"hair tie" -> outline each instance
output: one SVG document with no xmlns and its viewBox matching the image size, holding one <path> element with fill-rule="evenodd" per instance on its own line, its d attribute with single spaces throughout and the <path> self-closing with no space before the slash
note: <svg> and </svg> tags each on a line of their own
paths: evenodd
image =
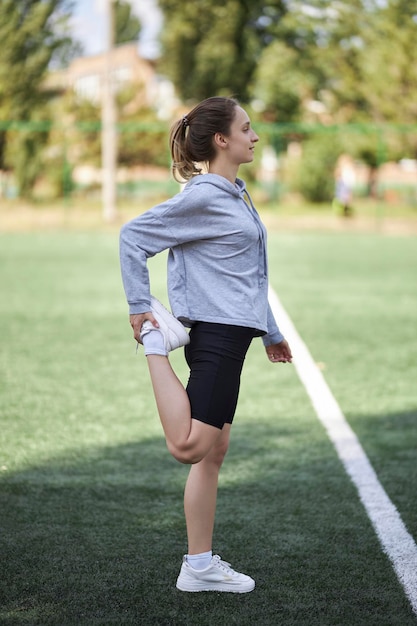
<svg viewBox="0 0 417 626">
<path fill-rule="evenodd" d="M 188 116 L 183 116 L 182 121 L 183 126 L 186 128 L 189 126 L 189 121 L 187 117 Z"/>
</svg>

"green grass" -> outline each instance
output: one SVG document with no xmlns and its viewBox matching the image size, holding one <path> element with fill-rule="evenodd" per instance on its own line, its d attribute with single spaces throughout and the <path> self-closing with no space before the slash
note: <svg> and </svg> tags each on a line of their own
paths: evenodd
<svg viewBox="0 0 417 626">
<path fill-rule="evenodd" d="M 0 237 L 0 319 L 2 331 L 0 359 L 0 509 L 2 572 L 0 587 L 0 624 L 63 626 L 110 624 L 208 625 L 409 625 L 416 619 L 349 481 L 291 366 L 272 366 L 267 362 L 260 341 L 254 342 L 247 359 L 231 448 L 221 476 L 214 549 L 257 580 L 257 589 L 248 595 L 184 594 L 175 590 L 175 581 L 186 545 L 181 499 L 187 468 L 176 463 L 167 452 L 156 413 L 143 355 L 135 355 L 119 274 L 116 232 L 59 232 L 7 234 Z M 417 473 L 415 320 L 417 249 L 414 238 L 383 237 L 378 235 L 270 234 L 271 279 L 316 360 L 324 363 L 324 374 L 410 531 L 417 538 L 415 491 Z M 151 261 L 154 292 L 164 296 L 164 258 Z M 172 356 L 181 378 L 187 377 L 181 353 Z"/>
<path fill-rule="evenodd" d="M 414 485 L 417 479 L 417 358 L 415 349 L 417 340 L 416 312 L 417 308 L 417 247 L 415 238 L 380 237 L 376 235 L 320 235 L 286 236 L 284 249 L 291 259 L 291 270 L 286 272 L 281 240 L 271 246 L 271 261 L 277 272 L 277 285 L 299 331 L 305 338 L 316 360 L 323 363 L 325 376 L 353 428 L 358 435 L 394 503 L 398 505 L 411 533 L 417 538 L 417 521 Z"/>
</svg>

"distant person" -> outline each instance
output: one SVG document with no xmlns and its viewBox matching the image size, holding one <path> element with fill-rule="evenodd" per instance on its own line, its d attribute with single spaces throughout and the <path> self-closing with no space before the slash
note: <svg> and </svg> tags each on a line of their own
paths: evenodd
<svg viewBox="0 0 417 626">
<path fill-rule="evenodd" d="M 334 206 L 341 212 L 344 217 L 351 217 L 353 214 L 352 200 L 355 174 L 353 168 L 345 163 L 336 174 Z"/>
<path fill-rule="evenodd" d="M 336 182 L 335 197 L 336 205 L 341 211 L 344 217 L 350 217 L 353 212 L 351 203 L 352 201 L 352 193 L 350 188 L 347 184 L 343 179 L 344 178 L 339 178 Z"/>
<path fill-rule="evenodd" d="M 252 162 L 258 137 L 252 128 L 247 114 L 233 98 L 213 97 L 203 101 L 172 126 L 170 144 L 175 179 L 189 181 L 183 191 L 126 224 L 121 230 L 120 247 L 122 276 L 130 310 L 130 320 L 135 339 L 144 346 L 158 410 L 169 451 L 179 462 L 192 465 L 183 495 L 188 539 L 188 554 L 184 556 L 176 587 L 183 591 L 218 591 L 242 593 L 252 591 L 256 583 L 251 577 L 237 572 L 217 555 L 211 554 L 219 471 L 228 448 L 231 427 L 238 399 L 241 372 L 246 353 L 253 338 L 262 336 L 267 356 L 272 363 L 292 361 L 291 350 L 275 322 L 268 300 L 268 282 L 265 229 L 242 180 L 236 178 L 239 165 Z M 147 259 L 168 248 L 168 291 L 173 317 L 150 293 Z M 190 372 L 186 390 L 178 379 L 167 358 L 170 351 L 185 345 L 185 356 Z M 208 173 L 203 174 L 198 164 L 207 164 Z M 191 329 L 188 335 L 183 324 Z"/>
</svg>

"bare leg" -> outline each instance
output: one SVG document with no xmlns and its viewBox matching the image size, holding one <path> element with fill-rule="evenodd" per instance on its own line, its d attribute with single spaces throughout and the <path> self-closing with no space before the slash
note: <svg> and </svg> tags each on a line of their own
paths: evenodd
<svg viewBox="0 0 417 626">
<path fill-rule="evenodd" d="M 167 357 L 156 355 L 148 355 L 147 360 L 158 410 L 165 436 L 168 448 L 173 456 L 182 463 L 197 463 L 206 456 L 218 438 L 221 431 L 217 428 L 191 418 L 191 410 L 188 396 L 184 387 L 173 370 Z"/>
<path fill-rule="evenodd" d="M 184 496 L 184 509 L 186 518 L 188 541 L 188 554 L 198 554 L 211 550 L 216 506 L 219 471 L 228 448 L 231 425 L 226 423 L 221 432 L 218 430 L 219 436 L 215 444 L 205 457 L 198 463 L 192 465 L 186 485 Z"/>
</svg>

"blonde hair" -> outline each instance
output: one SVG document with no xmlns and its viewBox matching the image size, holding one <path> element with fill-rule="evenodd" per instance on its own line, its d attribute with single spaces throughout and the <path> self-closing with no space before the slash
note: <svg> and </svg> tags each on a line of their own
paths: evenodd
<svg viewBox="0 0 417 626">
<path fill-rule="evenodd" d="M 213 159 L 216 153 L 213 138 L 216 133 L 220 133 L 226 136 L 230 134 L 230 128 L 235 116 L 235 110 L 239 103 L 234 98 L 218 97 L 211 97 L 199 103 L 186 115 L 172 125 L 169 138 L 172 161 L 172 170 L 174 178 L 180 182 L 188 181 L 194 176 L 202 173 L 202 168 L 197 164 L 208 163 Z"/>
</svg>

